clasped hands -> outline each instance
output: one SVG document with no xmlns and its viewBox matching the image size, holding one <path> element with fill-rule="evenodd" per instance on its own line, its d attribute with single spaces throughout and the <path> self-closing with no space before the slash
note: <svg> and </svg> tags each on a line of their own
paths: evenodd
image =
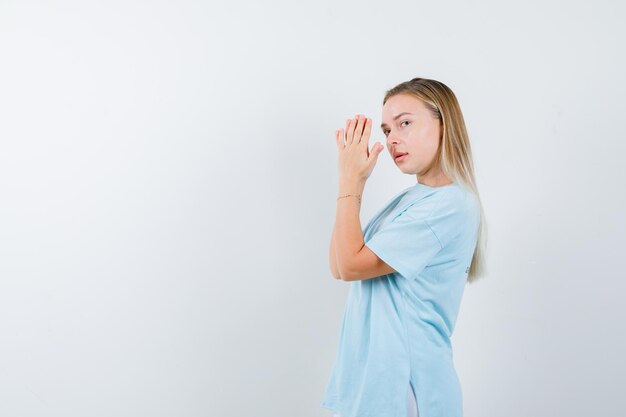
<svg viewBox="0 0 626 417">
<path fill-rule="evenodd" d="M 338 151 L 338 157 L 339 179 L 340 183 L 349 183 L 364 184 L 373 170 L 378 158 L 384 147 L 381 143 L 377 142 L 373 145 L 371 154 L 368 147 L 369 139 L 371 132 L 372 120 L 362 115 L 356 115 L 354 119 L 347 119 L 345 129 L 339 129 L 335 132 Z"/>
</svg>

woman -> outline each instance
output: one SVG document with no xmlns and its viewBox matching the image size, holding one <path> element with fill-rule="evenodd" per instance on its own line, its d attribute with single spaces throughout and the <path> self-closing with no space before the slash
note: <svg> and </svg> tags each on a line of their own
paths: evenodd
<svg viewBox="0 0 626 417">
<path fill-rule="evenodd" d="M 453 92 L 443 83 L 431 79 L 415 78 L 388 90 L 383 101 L 381 128 L 386 138 L 387 148 L 395 163 L 404 174 L 416 175 L 416 184 L 400 192 L 361 229 L 359 214 L 362 191 L 383 147 L 379 142 L 368 151 L 372 120 L 360 115 L 346 122 L 346 128 L 336 132 L 339 161 L 339 195 L 337 201 L 336 219 L 330 245 L 330 267 L 334 277 L 351 283 L 341 328 L 335 364 L 321 405 L 334 411 L 336 417 L 462 417 L 462 391 L 454 366 L 450 340 L 456 320 L 466 282 L 472 282 L 485 273 L 483 254 L 486 241 L 486 231 L 482 207 L 475 182 L 470 145 L 460 107 Z"/>
</svg>

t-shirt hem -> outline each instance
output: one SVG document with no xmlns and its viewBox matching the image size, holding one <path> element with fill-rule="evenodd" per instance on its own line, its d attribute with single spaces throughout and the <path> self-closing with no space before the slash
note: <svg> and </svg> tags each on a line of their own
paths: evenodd
<svg viewBox="0 0 626 417">
<path fill-rule="evenodd" d="M 340 412 L 340 408 L 337 402 L 330 402 L 325 400 L 319 405 L 322 407 L 332 411 L 338 413 Z"/>
</svg>

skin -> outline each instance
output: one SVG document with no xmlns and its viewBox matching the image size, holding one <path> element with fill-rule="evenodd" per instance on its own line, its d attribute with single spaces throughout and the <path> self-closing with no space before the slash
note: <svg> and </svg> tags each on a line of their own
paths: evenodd
<svg viewBox="0 0 626 417">
<path fill-rule="evenodd" d="M 452 183 L 452 180 L 443 174 L 439 166 L 432 166 L 438 151 L 442 137 L 442 122 L 434 116 L 422 101 L 412 96 L 404 94 L 399 94 L 389 98 L 383 107 L 381 129 L 386 138 L 387 150 L 396 164 L 403 173 L 416 175 L 417 182 L 433 187 L 438 187 Z M 393 158 L 394 153 L 399 151 L 409 153 L 398 163 Z M 394 120 L 395 116 L 404 112 L 411 113 Z"/>
<path fill-rule="evenodd" d="M 442 138 L 442 128 L 441 121 L 435 118 L 421 101 L 409 95 L 399 94 L 388 99 L 383 108 L 381 129 L 386 137 L 387 149 L 393 159 L 394 152 L 408 153 L 402 161 L 394 161 L 403 173 L 416 175 L 418 182 L 433 187 L 445 185 L 453 182 L 442 173 L 439 166 L 432 166 Z M 331 272 L 335 278 L 349 281 L 375 278 L 396 271 L 365 246 L 359 217 L 360 207 L 360 200 L 352 196 L 337 199 L 336 219 L 332 235 L 330 249 L 330 260 Z M 352 195 L 362 195 L 366 182 L 370 175 L 384 146 L 378 142 L 369 150 L 368 146 L 373 120 L 362 115 L 356 115 L 355 119 L 347 119 L 345 129 L 336 130 L 336 142 L 338 151 L 339 187 L 339 196 Z M 402 112 L 411 113 L 395 119 Z"/>
<path fill-rule="evenodd" d="M 391 267 L 382 261 L 378 256 L 365 246 L 359 217 L 360 207 L 360 199 L 354 196 L 362 195 L 366 181 L 374 167 L 378 156 L 384 148 L 380 143 L 374 145 L 370 154 L 368 147 L 368 141 L 371 130 L 372 120 L 358 115 L 353 119 L 346 121 L 347 130 L 344 136 L 342 128 L 335 133 L 339 159 L 339 197 L 349 195 L 351 196 L 337 199 L 336 219 L 332 235 L 330 249 L 330 258 L 331 272 L 335 278 L 350 281 L 374 278 L 395 271 Z"/>
</svg>

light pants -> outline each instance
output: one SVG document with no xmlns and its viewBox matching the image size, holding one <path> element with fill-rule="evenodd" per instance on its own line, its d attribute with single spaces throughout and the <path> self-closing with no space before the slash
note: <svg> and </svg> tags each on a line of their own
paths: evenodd
<svg viewBox="0 0 626 417">
<path fill-rule="evenodd" d="M 407 417 L 419 417 L 416 398 L 411 384 L 410 383 L 407 391 L 408 395 L 407 404 Z M 339 413 L 335 413 L 334 412 L 333 417 L 341 417 Z"/>
</svg>

